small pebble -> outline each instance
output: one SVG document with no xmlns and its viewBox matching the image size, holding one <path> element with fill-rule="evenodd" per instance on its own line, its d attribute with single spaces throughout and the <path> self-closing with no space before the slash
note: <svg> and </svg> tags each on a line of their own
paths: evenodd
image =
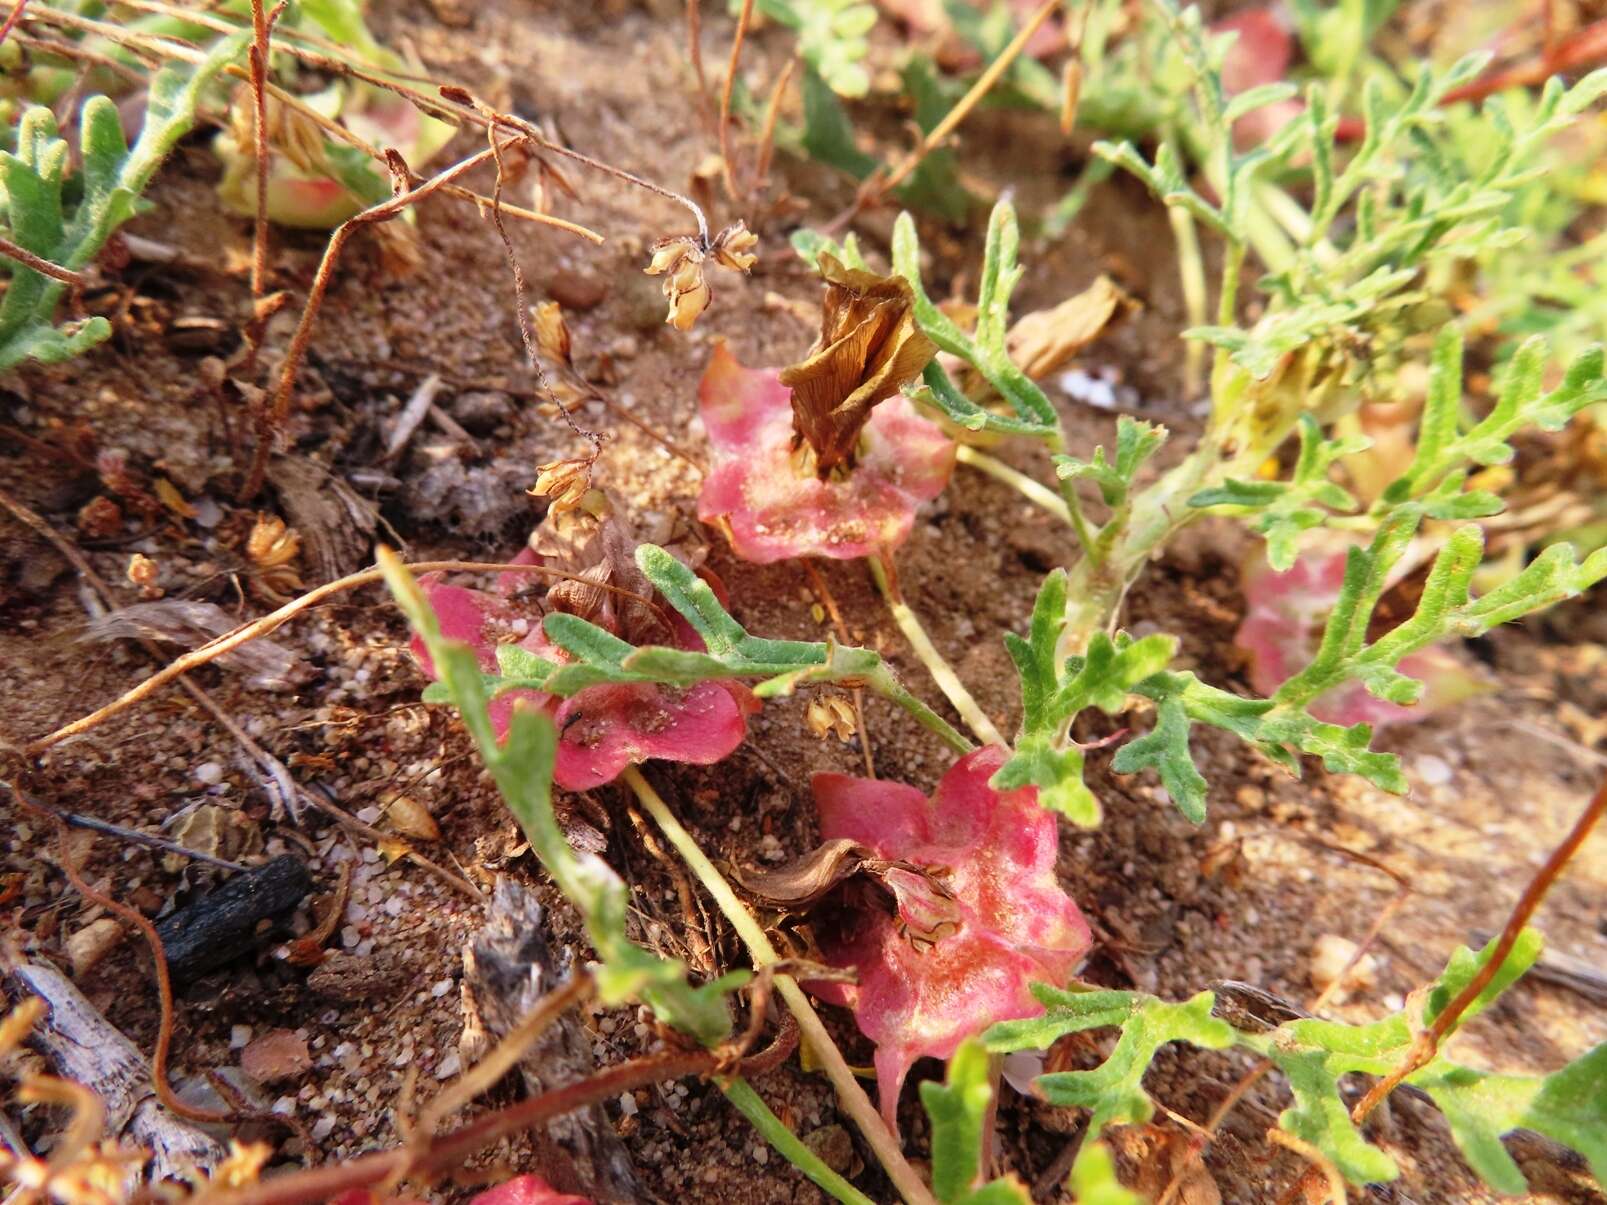
<svg viewBox="0 0 1607 1205">
<path fill-rule="evenodd" d="M 455 1052 L 451 1052 L 444 1058 L 436 1068 L 435 1075 L 438 1080 L 448 1080 L 459 1074 L 462 1065 L 459 1055 Z"/>
<path fill-rule="evenodd" d="M 230 1039 L 230 1048 L 234 1050 L 242 1049 L 249 1044 L 253 1035 L 253 1028 L 248 1025 L 236 1025 L 231 1028 Z"/>
<path fill-rule="evenodd" d="M 1427 786 L 1440 786 L 1449 783 L 1454 775 L 1452 768 L 1446 761 L 1437 756 L 1429 754 L 1417 757 L 1414 762 L 1414 767 L 1417 777 Z"/>
<path fill-rule="evenodd" d="M 223 768 L 218 762 L 205 762 L 195 767 L 193 772 L 196 779 L 206 785 L 216 785 L 222 781 L 223 775 Z"/>
<path fill-rule="evenodd" d="M 451 990 L 454 985 L 454 981 L 450 978 L 445 978 L 438 981 L 432 985 L 430 995 L 437 999 L 445 996 Z"/>
<path fill-rule="evenodd" d="M 635 1099 L 631 1092 L 621 1093 L 619 1100 L 620 1109 L 623 1116 L 628 1117 L 636 1115 L 639 1108 Z"/>
</svg>

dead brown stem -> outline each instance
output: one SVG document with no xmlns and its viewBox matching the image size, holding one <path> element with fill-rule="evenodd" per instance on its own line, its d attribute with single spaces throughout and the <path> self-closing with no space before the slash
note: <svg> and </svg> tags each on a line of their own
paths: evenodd
<svg viewBox="0 0 1607 1205">
<path fill-rule="evenodd" d="M 1567 836 L 1558 845 L 1528 883 L 1513 909 L 1493 951 L 1475 976 L 1416 1039 L 1411 1050 L 1398 1068 L 1376 1083 L 1352 1111 L 1352 1122 L 1359 1125 L 1398 1085 L 1437 1054 L 1439 1044 L 1498 973 L 1526 925 L 1561 872 L 1607 809 L 1607 780 L 1603 781 Z"/>
<path fill-rule="evenodd" d="M 89 284 L 89 278 L 80 273 L 48 261 L 8 239 L 0 235 L 0 255 L 14 260 L 34 271 L 75 288 L 82 288 Z"/>
<path fill-rule="evenodd" d="M 1060 7 L 1062 0 L 1045 0 L 967 92 L 891 173 L 886 175 L 879 169 L 866 179 L 857 192 L 853 203 L 826 228 L 828 232 L 841 229 L 865 206 L 878 202 L 882 196 L 896 187 L 915 170 L 928 154 L 945 140 L 993 87 L 1019 55 L 1038 28 Z"/>
<path fill-rule="evenodd" d="M 424 199 L 451 181 L 480 165 L 493 156 L 494 151 L 489 148 L 471 155 L 414 187 L 355 215 L 336 228 L 327 245 L 285 358 L 278 385 L 270 402 L 260 414 L 252 463 L 236 500 L 243 504 L 254 498 L 262 486 L 270 453 L 287 420 L 297 371 L 304 356 L 335 266 L 347 240 L 360 226 L 393 220 L 408 206 Z"/>
<path fill-rule="evenodd" d="M 753 0 L 742 0 L 732 44 L 725 78 L 723 82 L 720 103 L 718 133 L 722 175 L 728 197 L 735 201 L 741 199 L 735 184 L 735 173 L 732 166 L 729 134 L 731 101 L 741 50 L 752 15 Z"/>
<path fill-rule="evenodd" d="M 758 143 L 753 176 L 753 186 L 755 190 L 764 188 L 768 180 L 774 149 L 774 138 L 779 118 L 780 103 L 797 65 L 797 58 L 788 60 L 773 86 L 767 102 Z"/>
<path fill-rule="evenodd" d="M 3 24 L 0 24 L 0 44 L 2 46 L 27 7 L 28 0 L 16 0 L 11 12 L 7 16 Z"/>
<path fill-rule="evenodd" d="M 711 117 L 709 88 L 702 58 L 701 43 L 701 14 L 699 0 L 686 0 L 686 22 L 688 45 L 688 55 L 697 84 L 699 113 L 706 127 Z"/>
<path fill-rule="evenodd" d="M 256 164 L 256 209 L 254 221 L 251 287 L 253 297 L 261 297 L 265 291 L 269 239 L 267 209 L 269 154 L 267 134 L 267 104 L 266 81 L 271 30 L 285 6 L 285 0 L 276 5 L 271 15 L 265 11 L 263 0 L 251 0 L 253 39 L 249 53 L 249 66 L 253 99 L 253 136 Z"/>
<path fill-rule="evenodd" d="M 180 676 L 282 626 L 296 615 L 343 591 L 383 580 L 383 572 L 377 568 L 370 568 L 327 583 L 291 601 L 268 615 L 237 628 L 185 653 L 114 701 L 26 746 L 25 752 L 33 757 L 69 738 L 84 733 L 139 702 Z M 566 580 L 586 581 L 578 575 L 544 566 L 464 561 L 415 562 L 406 566 L 415 573 L 454 572 L 536 573 Z M 0 490 L 0 503 L 9 504 L 9 498 Z"/>
</svg>

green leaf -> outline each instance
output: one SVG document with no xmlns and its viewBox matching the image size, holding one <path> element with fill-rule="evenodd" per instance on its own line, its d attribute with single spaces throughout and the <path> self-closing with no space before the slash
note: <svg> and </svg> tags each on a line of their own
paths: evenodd
<svg viewBox="0 0 1607 1205">
<path fill-rule="evenodd" d="M 1042 1017 L 996 1024 L 982 1036 L 988 1050 L 998 1052 L 1045 1047 L 1066 1034 L 1120 1025 L 1122 1034 L 1107 1060 L 1096 1070 L 1053 1073 L 1038 1077 L 1035 1084 L 1041 1095 L 1052 1105 L 1082 1107 L 1092 1110 L 1085 1141 L 1094 1141 L 1106 1125 L 1144 1123 L 1154 1114 L 1154 1105 L 1142 1086 L 1142 1078 L 1160 1047 L 1174 1041 L 1186 1041 L 1200 1048 L 1221 1049 L 1233 1044 L 1236 1032 L 1225 1022 L 1211 1015 L 1214 995 L 1206 991 L 1181 1004 L 1170 1004 L 1141 994 L 1113 991 L 1076 992 L 1033 984 L 1033 993 L 1047 1009 Z"/>
<path fill-rule="evenodd" d="M 1125 505 L 1139 470 L 1165 442 L 1169 434 L 1166 428 L 1124 415 L 1118 418 L 1115 462 L 1107 461 L 1103 445 L 1096 446 L 1091 459 L 1086 461 L 1064 454 L 1055 454 L 1056 474 L 1062 480 L 1089 480 L 1097 486 L 1106 505 L 1115 508 Z"/>
<path fill-rule="evenodd" d="M 1130 693 L 1161 672 L 1175 654 L 1178 642 L 1174 637 L 1156 634 L 1136 640 L 1121 632 L 1114 639 L 1100 632 L 1090 640 L 1086 654 L 1059 660 L 1058 647 L 1066 624 L 1067 574 L 1058 569 L 1047 576 L 1036 601 L 1027 639 L 1008 632 L 1004 639 L 1020 680 L 1023 703 L 1023 725 L 1011 756 L 990 781 L 998 790 L 1037 786 L 1041 803 L 1086 828 L 1099 824 L 1101 806 L 1083 781 L 1084 752 L 1070 737 L 1070 726 L 1082 710 L 1093 707 L 1112 715 L 1125 710 Z"/>
<path fill-rule="evenodd" d="M 911 216 L 903 212 L 895 223 L 892 245 L 893 271 L 908 280 L 915 297 L 914 311 L 918 327 L 940 348 L 967 362 L 1009 406 L 1022 425 L 1017 432 L 1036 434 L 1047 440 L 1059 438 L 1059 420 L 1053 406 L 1043 392 L 1011 359 L 1006 344 L 1009 298 L 1023 271 L 1018 263 L 1019 229 L 1014 209 L 1008 200 L 1001 200 L 991 211 L 980 278 L 976 333 L 970 336 L 933 304 L 921 281 L 919 243 Z M 966 426 L 968 416 L 974 421 L 982 406 L 936 395 L 941 387 L 931 375 L 925 379 L 939 408 L 956 410 L 955 420 Z"/>
<path fill-rule="evenodd" d="M 1085 1142 L 1079 1152 L 1070 1173 L 1070 1185 L 1076 1205 L 1143 1205 L 1143 1199 L 1137 1194 L 1123 1187 L 1117 1178 L 1114 1158 L 1105 1144 L 1097 1142 Z"/>
<path fill-rule="evenodd" d="M 29 107 L 18 122 L 16 152 L 0 152 L 0 189 L 12 240 L 47 261 L 76 271 L 93 261 L 115 230 L 134 214 L 138 200 L 169 151 L 193 126 L 200 92 L 224 66 L 242 56 L 249 36 L 244 34 L 222 38 L 200 64 L 167 66 L 150 78 L 142 131 L 132 148 L 125 143 L 115 102 L 101 95 L 86 100 L 80 118 L 80 172 L 75 183 L 81 195 L 69 214 L 64 204 L 68 145 L 58 137 L 55 119 L 47 107 Z M 0 256 L 9 278 L 0 305 L 0 373 L 30 359 L 54 364 L 75 356 L 111 336 L 111 325 L 102 317 L 55 327 L 51 319 L 66 285 Z"/>
<path fill-rule="evenodd" d="M 842 171 L 857 180 L 866 179 L 878 166 L 876 158 L 860 149 L 854 137 L 853 125 L 837 95 L 815 68 L 806 64 L 801 83 L 804 116 L 803 149 L 813 159 Z"/>
<path fill-rule="evenodd" d="M 1298 556 L 1300 535 L 1327 522 L 1330 512 L 1348 513 L 1357 509 L 1356 499 L 1329 478 L 1333 465 L 1341 458 L 1367 449 L 1371 441 L 1364 438 L 1325 440 L 1318 422 L 1308 413 L 1299 417 L 1300 452 L 1289 482 L 1248 482 L 1228 479 L 1221 485 L 1196 492 L 1189 500 L 1190 507 L 1231 506 L 1251 520 L 1251 528 L 1266 537 L 1268 563 L 1279 572 L 1292 568 Z"/>
<path fill-rule="evenodd" d="M 1196 824 L 1203 823 L 1206 813 L 1206 781 L 1194 765 L 1189 747 L 1190 720 L 1180 699 L 1173 697 L 1160 702 L 1156 714 L 1156 723 L 1149 733 L 1129 741 L 1120 748 L 1112 762 L 1112 769 L 1119 773 L 1135 773 L 1145 769 L 1156 770 L 1168 794 L 1186 818 Z"/>
<path fill-rule="evenodd" d="M 932 1190 L 939 1202 L 959 1201 L 968 1195 L 980 1177 L 984 1122 L 993 1093 L 988 1081 L 988 1054 L 977 1040 L 964 1041 L 951 1058 L 944 1084 L 928 1081 L 920 1084 L 920 1096 L 931 1123 Z"/>
</svg>

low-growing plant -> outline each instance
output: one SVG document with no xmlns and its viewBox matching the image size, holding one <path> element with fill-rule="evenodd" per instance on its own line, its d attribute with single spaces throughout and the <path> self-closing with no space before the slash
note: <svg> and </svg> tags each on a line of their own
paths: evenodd
<svg viewBox="0 0 1607 1205">
<path fill-rule="evenodd" d="M 85 101 L 79 123 L 78 170 L 69 174 L 70 154 L 50 108 L 34 105 L 23 112 L 18 125 L 15 151 L 0 151 L 0 262 L 7 283 L 0 307 L 0 373 L 28 360 L 58 364 L 111 337 L 110 321 L 98 315 L 57 324 L 56 311 L 71 282 L 91 264 L 117 229 L 142 209 L 142 194 L 168 152 L 193 127 L 202 91 L 224 66 L 242 57 L 247 39 L 241 35 L 220 41 L 201 64 L 167 66 L 151 78 L 142 130 L 132 146 L 128 146 L 115 102 L 103 95 Z"/>
</svg>

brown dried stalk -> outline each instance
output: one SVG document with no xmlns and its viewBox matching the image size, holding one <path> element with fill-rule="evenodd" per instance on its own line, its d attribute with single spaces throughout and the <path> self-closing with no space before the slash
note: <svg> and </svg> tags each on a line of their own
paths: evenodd
<svg viewBox="0 0 1607 1205">
<path fill-rule="evenodd" d="M 945 140 L 993 87 L 1019 55 L 1038 28 L 1061 6 L 1062 0 L 1045 0 L 967 92 L 890 174 L 879 169 L 866 179 L 857 192 L 852 204 L 826 227 L 827 233 L 842 229 L 861 209 L 878 202 L 888 192 L 895 188 L 915 170 L 928 154 Z"/>
<path fill-rule="evenodd" d="M 353 216 L 336 228 L 326 247 L 282 367 L 279 382 L 269 405 L 260 412 L 252 463 L 236 500 L 242 504 L 250 501 L 261 490 L 271 449 L 287 420 L 297 371 L 303 359 L 336 263 L 347 241 L 361 226 L 392 221 L 409 206 L 427 198 L 444 185 L 487 161 L 495 152 L 489 148 L 469 156 L 413 188 L 408 189 Z"/>
<path fill-rule="evenodd" d="M 734 200 L 740 199 L 735 184 L 731 155 L 729 134 L 731 101 L 741 50 L 752 15 L 753 0 L 743 0 L 733 37 L 726 75 L 723 83 L 720 102 L 718 134 L 722 175 L 728 197 Z"/>
<path fill-rule="evenodd" d="M 0 235 L 0 256 L 12 259 L 41 274 L 76 288 L 82 288 L 89 284 L 89 278 L 83 274 L 50 262 L 8 239 Z"/>
<path fill-rule="evenodd" d="M 1352 1122 L 1358 1125 L 1406 1078 L 1436 1056 L 1440 1043 L 1501 969 L 1521 933 L 1563 869 L 1607 810 L 1607 781 L 1605 779 L 1570 831 L 1528 883 L 1511 913 L 1494 949 L 1479 971 L 1460 993 L 1438 1014 L 1430 1026 L 1418 1035 L 1411 1050 L 1398 1068 L 1388 1076 L 1378 1081 L 1352 1111 Z"/>
<path fill-rule="evenodd" d="M 383 571 L 371 567 L 320 586 L 263 617 L 230 631 L 184 654 L 112 702 L 27 745 L 24 752 L 33 757 L 69 738 L 82 734 L 137 703 L 185 673 L 206 664 L 256 638 L 269 634 L 298 614 L 343 591 L 383 580 Z M 533 573 L 598 586 L 574 573 L 536 565 L 464 561 L 413 562 L 406 566 L 414 573 L 457 572 Z M 599 586 L 651 606 L 652 602 L 616 587 Z M 9 501 L 0 491 L 0 504 Z"/>
</svg>

